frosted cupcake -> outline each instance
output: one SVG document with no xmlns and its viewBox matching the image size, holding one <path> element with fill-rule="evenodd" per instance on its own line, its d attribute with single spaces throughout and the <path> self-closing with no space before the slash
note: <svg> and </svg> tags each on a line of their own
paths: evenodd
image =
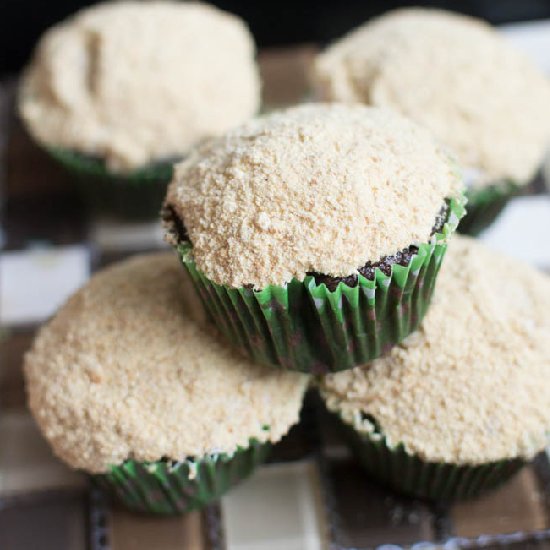
<svg viewBox="0 0 550 550">
<path fill-rule="evenodd" d="M 218 139 L 206 142 L 177 167 L 166 198 L 165 220 L 167 232 L 208 311 L 229 341 L 255 360 L 285 368 L 318 373 L 348 369 L 380 355 L 415 329 L 425 313 L 448 239 L 463 213 L 460 179 L 450 158 L 438 148 L 427 132 L 392 112 L 360 106 L 311 105 L 298 107 L 253 120 Z"/>
<path fill-rule="evenodd" d="M 129 1 L 100 4 L 81 11 L 47 31 L 41 39 L 22 80 L 19 101 L 20 114 L 32 136 L 75 174 L 86 177 L 83 189 L 96 205 L 126 217 L 157 216 L 171 173 L 172 162 L 183 157 L 190 147 L 202 139 L 219 134 L 251 117 L 259 107 L 259 79 L 252 37 L 244 23 L 236 17 L 204 4 L 164 1 L 142 2 Z"/>
<path fill-rule="evenodd" d="M 449 248 L 448 257 L 440 275 L 432 305 L 420 329 L 384 358 L 363 367 L 326 377 L 321 383 L 321 391 L 329 409 L 339 415 L 357 453 L 367 470 L 380 481 L 399 491 L 416 496 L 444 500 L 472 497 L 503 482 L 548 444 L 550 437 L 550 279 L 529 267 L 490 251 L 471 240 L 455 238 Z"/>
<path fill-rule="evenodd" d="M 356 29 L 318 56 L 313 73 L 314 83 L 321 100 L 353 103 L 357 102 L 394 109 L 426 127 L 451 150 L 463 167 L 464 178 L 468 184 L 468 213 L 461 224 L 460 230 L 472 234 L 478 233 L 495 219 L 509 199 L 531 181 L 541 166 L 550 141 L 550 81 L 493 29 L 482 21 L 444 11 L 414 8 L 391 12 Z"/>
<path fill-rule="evenodd" d="M 57 455 L 70 466 L 90 473 L 98 483 L 132 510 L 161 514 L 173 514 L 198 508 L 217 498 L 252 471 L 264 458 L 271 443 L 279 440 L 297 420 L 308 378 L 298 373 L 287 373 L 252 364 L 219 342 L 187 316 L 181 294 L 181 269 L 172 254 L 143 255 L 125 261 L 98 274 L 68 301 L 49 324 L 43 327 L 24 362 L 30 408 L 41 430 Z"/>
</svg>

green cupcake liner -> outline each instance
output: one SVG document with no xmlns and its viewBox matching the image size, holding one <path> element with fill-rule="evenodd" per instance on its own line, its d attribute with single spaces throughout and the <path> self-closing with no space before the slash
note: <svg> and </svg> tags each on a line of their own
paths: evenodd
<svg viewBox="0 0 550 550">
<path fill-rule="evenodd" d="M 261 443 L 252 439 L 248 448 L 240 448 L 233 454 L 220 454 L 210 455 L 198 460 L 188 459 L 181 462 L 161 461 L 145 463 L 128 460 L 118 466 L 112 466 L 108 473 L 91 476 L 100 487 L 126 507 L 133 511 L 161 515 L 176 515 L 200 508 L 219 498 L 233 486 L 250 475 L 256 467 L 265 460 L 271 447 L 270 443 Z"/>
<path fill-rule="evenodd" d="M 346 438 L 359 461 L 373 478 L 397 492 L 410 496 L 432 500 L 447 501 L 470 499 L 499 486 L 508 480 L 526 464 L 524 459 L 510 459 L 474 465 L 463 465 L 433 462 L 429 462 L 407 452 L 402 444 L 393 447 L 389 446 L 384 436 L 379 435 L 374 439 L 356 430 L 340 418 Z"/>
<path fill-rule="evenodd" d="M 466 191 L 467 201 L 467 213 L 458 226 L 458 231 L 461 233 L 475 236 L 488 227 L 496 220 L 508 202 L 522 190 L 523 186 L 517 184 L 511 181 L 506 180 L 481 188 L 471 188 Z"/>
<path fill-rule="evenodd" d="M 352 368 L 379 357 L 417 328 L 427 310 L 434 288 L 435 280 L 447 247 L 446 239 L 453 232 L 464 213 L 464 200 L 451 200 L 448 218 L 441 232 L 435 235 L 430 244 L 421 244 L 417 253 L 406 267 L 394 264 L 389 277 L 378 268 L 372 281 L 359 274 L 357 286 L 351 287 L 341 281 L 333 292 L 323 284 L 317 285 L 313 276 L 308 276 L 301 282 L 294 279 L 285 286 L 269 286 L 260 291 L 247 288 L 231 288 L 213 283 L 196 268 L 190 243 L 180 244 L 177 248 L 185 269 L 192 279 L 195 288 L 211 318 L 228 340 L 254 361 L 313 374 L 323 374 Z"/>
<path fill-rule="evenodd" d="M 172 162 L 159 162 L 128 173 L 115 173 L 107 169 L 104 161 L 69 150 L 56 148 L 47 148 L 48 153 L 70 173 L 75 176 L 75 181 L 81 194 L 86 202 L 94 213 L 130 221 L 138 221 L 151 220 L 159 217 L 161 206 L 166 193 L 166 188 L 172 177 Z"/>
</svg>

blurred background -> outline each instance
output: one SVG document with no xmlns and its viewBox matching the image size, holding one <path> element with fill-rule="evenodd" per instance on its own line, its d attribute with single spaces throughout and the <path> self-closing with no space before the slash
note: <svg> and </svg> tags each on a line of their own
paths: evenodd
<svg viewBox="0 0 550 550">
<path fill-rule="evenodd" d="M 371 17 L 400 6 L 412 6 L 416 5 L 435 6 L 476 16 L 497 24 L 519 21 L 531 21 L 550 17 L 550 0 L 485 0 L 406 2 L 375 0 L 215 0 L 212 4 L 239 15 L 247 21 L 260 48 L 305 43 L 325 43 L 343 34 Z M 64 18 L 81 7 L 94 4 L 95 2 L 60 0 L 50 0 L 46 2 L 39 0 L 0 0 L 0 73 L 16 71 L 27 61 L 34 44 L 42 32 L 54 23 Z"/>
</svg>

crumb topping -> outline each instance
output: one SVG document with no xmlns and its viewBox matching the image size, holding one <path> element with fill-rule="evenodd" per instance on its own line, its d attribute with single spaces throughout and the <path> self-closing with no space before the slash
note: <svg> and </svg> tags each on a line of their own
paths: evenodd
<svg viewBox="0 0 550 550">
<path fill-rule="evenodd" d="M 47 145 L 67 148 L 103 158 L 112 170 L 129 171 L 153 161 L 183 156 L 191 145 L 206 137 L 218 135 L 252 116 L 258 110 L 260 87 L 251 34 L 240 19 L 206 4 L 168 1 L 125 1 L 105 3 L 83 10 L 47 31 L 40 41 L 23 79 L 20 97 L 20 113 L 37 140 Z"/>
<path fill-rule="evenodd" d="M 335 276 L 351 276 L 369 260 L 376 261 L 414 243 L 429 242 L 433 224 L 446 198 L 458 196 L 461 190 L 460 178 L 451 159 L 436 144 L 427 132 L 398 115 L 382 109 L 357 106 L 315 104 L 296 107 L 252 120 L 224 136 L 201 145 L 184 161 L 176 166 L 166 203 L 182 221 L 192 243 L 194 259 L 199 269 L 214 282 L 233 287 L 250 285 L 261 289 L 270 284 L 282 285 L 294 278 L 301 281 L 309 271 Z"/>
<path fill-rule="evenodd" d="M 550 81 L 526 58 L 493 29 L 482 21 L 449 12 L 416 8 L 397 10 L 365 24 L 331 46 L 317 58 L 313 72 L 313 79 L 322 100 L 365 103 L 394 109 L 426 127 L 452 151 L 464 167 L 469 179 L 475 173 L 474 185 L 488 184 L 502 178 L 511 179 L 521 184 L 529 181 L 540 166 L 550 143 Z"/>
<path fill-rule="evenodd" d="M 25 360 L 25 371 L 30 407 L 42 431 L 58 456 L 73 467 L 99 474 L 129 458 L 140 461 L 175 460 L 222 452 L 234 452 L 238 446 L 247 446 L 250 438 L 275 442 L 297 421 L 308 376 L 253 364 L 212 337 L 213 328 L 203 329 L 187 316 L 181 291 L 181 267 L 171 253 L 137 256 L 113 266 L 96 275 L 64 305 L 52 321 L 42 328 Z"/>
<path fill-rule="evenodd" d="M 403 443 L 407 451 L 430 461 L 474 464 L 519 457 L 531 458 L 548 444 L 550 430 L 550 288 L 550 278 L 518 262 L 491 251 L 475 241 L 464 237 L 455 237 L 449 247 L 448 254 L 439 276 L 433 302 L 420 329 L 391 351 L 389 355 L 366 366 L 328 376 L 321 382 L 321 390 L 329 408 L 340 413 L 345 421 L 374 438 L 384 435 L 391 446 Z"/>
</svg>

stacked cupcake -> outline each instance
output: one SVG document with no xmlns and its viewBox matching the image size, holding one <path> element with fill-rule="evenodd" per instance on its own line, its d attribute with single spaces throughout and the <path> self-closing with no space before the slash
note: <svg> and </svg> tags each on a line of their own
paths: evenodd
<svg viewBox="0 0 550 550">
<path fill-rule="evenodd" d="M 462 179 L 456 163 L 426 129 L 396 113 L 379 107 L 316 104 L 296 107 L 257 118 L 195 147 L 175 169 L 162 212 L 167 235 L 178 258 L 163 253 L 130 259 L 94 276 L 39 333 L 25 365 L 31 411 L 58 456 L 72 466 L 89 472 L 97 482 L 133 510 L 161 513 L 178 513 L 205 505 L 250 473 L 264 457 L 270 443 L 277 443 L 297 420 L 307 383 L 314 382 L 373 477 L 399 491 L 432 499 L 464 498 L 498 485 L 547 444 L 550 427 L 550 343 L 550 281 L 542 275 L 492 253 L 466 238 L 450 238 L 465 213 Z"/>
<path fill-rule="evenodd" d="M 170 238 L 208 311 L 225 336 L 251 358 L 259 362 L 316 374 L 351 368 L 376 358 L 416 329 L 427 309 L 448 240 L 464 213 L 460 180 L 454 162 L 440 149 L 427 132 L 390 111 L 361 106 L 329 105 L 305 105 L 251 121 L 220 139 L 207 142 L 176 167 L 174 179 L 168 191 L 164 217 Z"/>
</svg>

